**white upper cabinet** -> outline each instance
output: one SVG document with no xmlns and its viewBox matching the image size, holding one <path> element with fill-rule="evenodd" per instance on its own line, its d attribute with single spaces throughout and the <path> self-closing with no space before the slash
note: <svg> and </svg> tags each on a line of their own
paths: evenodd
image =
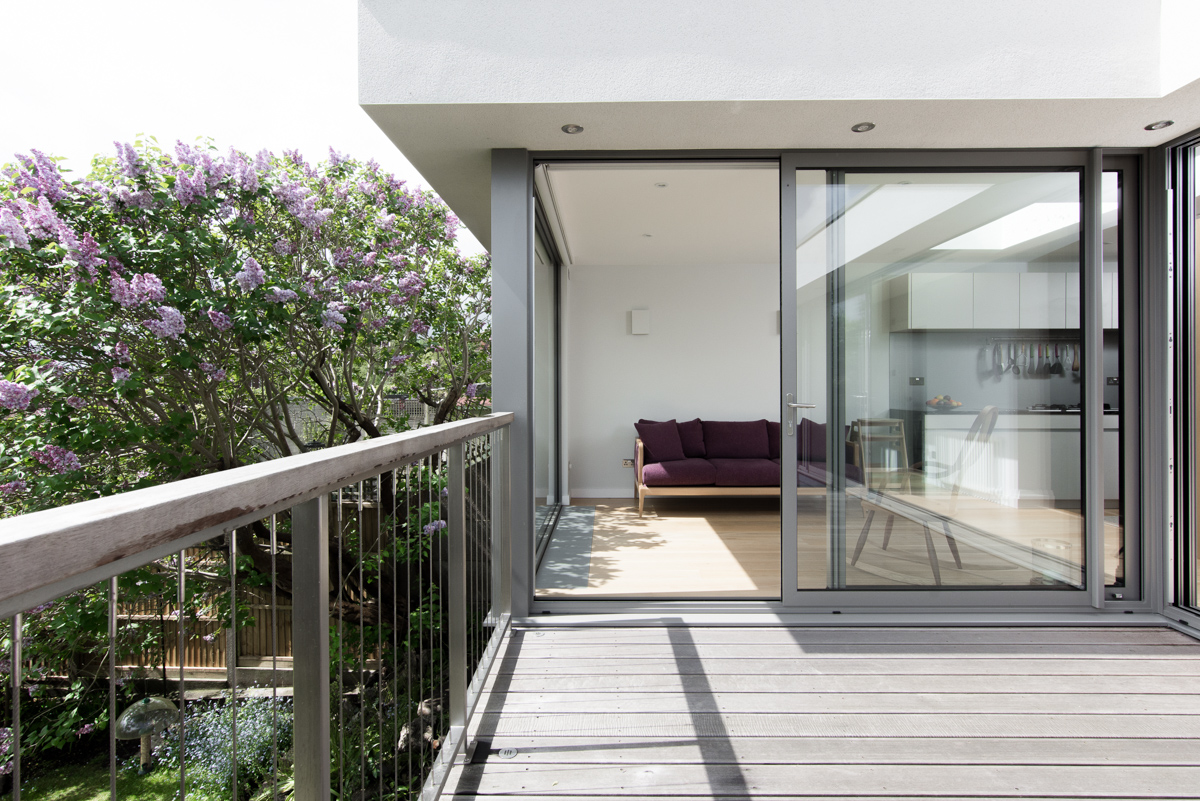
<svg viewBox="0 0 1200 801">
<path fill-rule="evenodd" d="M 1071 329 L 1080 327 L 1080 284 L 1078 272 L 974 273 L 937 273 L 917 272 L 892 279 L 889 283 L 890 330 L 983 329 Z M 1104 328 L 1115 328 L 1118 320 L 1117 273 L 1103 273 L 1101 284 L 1103 296 L 1102 315 Z"/>
<path fill-rule="evenodd" d="M 930 273 L 920 272 L 898 277 L 890 282 L 891 330 L 928 329 L 968 329 L 974 327 L 973 275 L 969 273 Z"/>
<path fill-rule="evenodd" d="M 1011 329 L 1020 327 L 1020 275 L 1016 273 L 974 273 L 973 278 L 973 327 L 987 329 Z"/>
<path fill-rule="evenodd" d="M 1067 290 L 1067 273 L 1029 272 L 1020 274 L 1020 328 L 1059 329 L 1067 327 L 1066 318 Z"/>
</svg>

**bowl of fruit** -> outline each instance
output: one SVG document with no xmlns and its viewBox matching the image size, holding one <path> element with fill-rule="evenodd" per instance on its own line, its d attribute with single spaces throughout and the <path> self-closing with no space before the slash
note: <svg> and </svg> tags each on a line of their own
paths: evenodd
<svg viewBox="0 0 1200 801">
<path fill-rule="evenodd" d="M 927 401 L 927 405 L 938 409 L 951 409 L 963 406 L 962 402 L 954 400 L 948 395 L 939 395 Z"/>
</svg>

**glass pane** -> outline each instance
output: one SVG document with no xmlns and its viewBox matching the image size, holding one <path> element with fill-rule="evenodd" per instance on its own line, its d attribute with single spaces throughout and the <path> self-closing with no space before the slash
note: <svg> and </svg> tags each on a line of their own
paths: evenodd
<svg viewBox="0 0 1200 801">
<path fill-rule="evenodd" d="M 1120 258 L 1122 247 L 1120 224 L 1120 173 L 1104 172 L 1102 180 L 1103 234 L 1102 308 L 1105 385 L 1103 440 L 1105 540 L 1104 552 L 1106 586 L 1125 587 L 1124 465 L 1122 457 L 1125 448 L 1122 413 L 1123 372 L 1122 305 Z"/>
<path fill-rule="evenodd" d="M 798 432 L 799 588 L 913 588 L 1081 587 L 1083 583 L 1080 309 L 1080 177 L 1078 173 L 849 173 L 833 181 L 822 171 L 802 171 L 797 177 L 798 399 L 815 403 Z"/>
</svg>

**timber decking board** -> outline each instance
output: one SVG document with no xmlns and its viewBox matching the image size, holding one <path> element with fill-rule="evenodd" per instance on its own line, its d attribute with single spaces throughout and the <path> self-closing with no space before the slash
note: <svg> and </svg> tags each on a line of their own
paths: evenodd
<svg viewBox="0 0 1200 801">
<path fill-rule="evenodd" d="M 453 769 L 444 798 L 624 799 L 705 798 L 916 799 L 1121 799 L 1200 798 L 1200 642 L 1166 629 L 802 629 L 605 628 L 516 630 L 509 636 L 472 724 L 473 735 L 489 744 L 481 762 Z M 499 749 L 517 749 L 515 758 L 501 759 Z"/>
</svg>

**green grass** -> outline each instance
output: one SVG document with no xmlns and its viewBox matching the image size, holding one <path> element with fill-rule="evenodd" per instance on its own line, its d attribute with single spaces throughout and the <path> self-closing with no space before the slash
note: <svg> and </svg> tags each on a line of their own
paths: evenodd
<svg viewBox="0 0 1200 801">
<path fill-rule="evenodd" d="M 22 782 L 22 801 L 108 801 L 110 794 L 108 755 L 102 755 L 84 764 L 60 765 L 37 777 Z M 144 776 L 138 776 L 136 770 L 119 770 L 117 777 L 117 797 L 123 801 L 161 801 L 175 797 L 179 786 L 178 772 L 164 769 L 154 771 Z M 11 799 L 12 794 L 4 794 L 0 799 Z"/>
</svg>

